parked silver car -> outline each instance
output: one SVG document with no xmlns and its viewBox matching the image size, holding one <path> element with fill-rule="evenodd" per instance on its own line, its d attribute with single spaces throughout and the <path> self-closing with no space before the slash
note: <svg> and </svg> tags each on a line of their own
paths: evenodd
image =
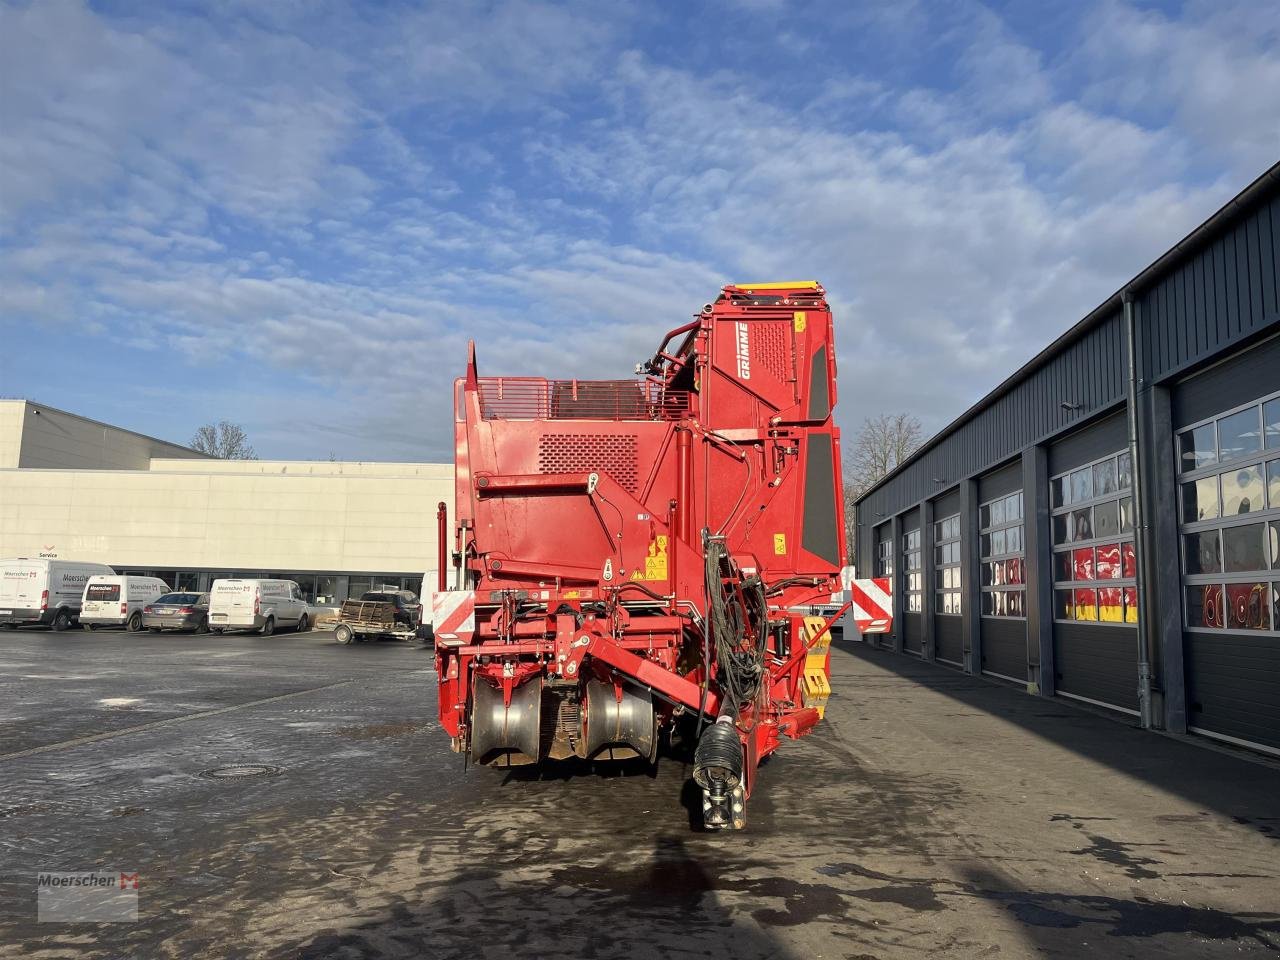
<svg viewBox="0 0 1280 960">
<path fill-rule="evenodd" d="M 142 627 L 158 633 L 164 630 L 173 630 L 203 633 L 208 631 L 209 594 L 192 592 L 175 592 L 162 595 L 143 608 Z"/>
</svg>

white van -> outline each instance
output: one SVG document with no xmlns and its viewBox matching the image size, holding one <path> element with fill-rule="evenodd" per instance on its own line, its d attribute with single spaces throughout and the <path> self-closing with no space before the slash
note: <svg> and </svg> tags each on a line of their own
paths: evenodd
<svg viewBox="0 0 1280 960">
<path fill-rule="evenodd" d="M 85 587 L 90 578 L 96 575 L 114 575 L 115 571 L 105 564 L 45 559 L 12 558 L 0 560 L 0 629 L 23 624 L 48 624 L 56 631 L 66 630 L 78 619 Z"/>
<path fill-rule="evenodd" d="M 143 607 L 168 591 L 169 587 L 159 578 L 127 575 L 95 575 L 90 578 L 84 590 L 79 621 L 87 630 L 94 630 L 102 626 L 126 626 L 129 631 L 137 632 L 142 629 Z"/>
<path fill-rule="evenodd" d="M 302 598 L 298 584 L 294 581 L 258 579 L 218 579 L 213 582 L 210 591 L 208 623 L 211 630 L 217 634 L 227 630 L 254 630 L 267 637 L 280 627 L 292 625 L 300 632 L 308 630 L 310 625 L 307 602 Z"/>
</svg>

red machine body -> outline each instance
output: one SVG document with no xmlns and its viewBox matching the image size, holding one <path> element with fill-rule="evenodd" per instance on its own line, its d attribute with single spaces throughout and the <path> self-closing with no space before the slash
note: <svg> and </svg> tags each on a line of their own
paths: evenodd
<svg viewBox="0 0 1280 960">
<path fill-rule="evenodd" d="M 634 379 L 594 381 L 479 376 L 474 349 L 455 391 L 456 493 L 452 589 L 438 591 L 433 603 L 440 719 L 456 750 L 483 764 L 509 765 L 560 759 L 656 759 L 660 738 L 682 714 L 696 719 L 699 744 L 694 776 L 703 786 L 709 826 L 741 826 L 756 764 L 786 737 L 802 737 L 819 721 L 829 692 L 826 650 L 832 618 L 805 615 L 842 591 L 841 568 L 846 549 L 838 431 L 831 416 L 838 393 L 832 318 L 819 283 L 805 282 L 729 285 L 690 322 L 670 332 Z"/>
</svg>

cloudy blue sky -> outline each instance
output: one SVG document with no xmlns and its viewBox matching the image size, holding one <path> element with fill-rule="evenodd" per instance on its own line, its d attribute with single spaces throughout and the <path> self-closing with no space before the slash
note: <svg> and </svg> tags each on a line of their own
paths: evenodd
<svg viewBox="0 0 1280 960">
<path fill-rule="evenodd" d="M 770 0 L 684 2 L 268 3 L 0 3 L 0 395 L 26 397 L 181 442 L 202 422 L 223 417 L 243 423 L 263 457 L 448 459 L 448 383 L 461 372 L 468 337 L 478 340 L 482 373 L 619 376 L 727 281 L 814 277 L 825 283 L 837 313 L 843 426 L 884 411 L 910 410 L 936 430 L 1280 158 L 1280 8 L 1274 0 L 1168 3 L 795 2 Z"/>
</svg>

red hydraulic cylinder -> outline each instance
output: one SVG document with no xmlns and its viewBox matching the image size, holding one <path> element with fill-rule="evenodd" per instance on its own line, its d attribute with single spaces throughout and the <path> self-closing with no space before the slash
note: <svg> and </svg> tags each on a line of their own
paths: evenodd
<svg viewBox="0 0 1280 960">
<path fill-rule="evenodd" d="M 442 500 L 438 505 L 437 515 L 438 527 L 438 592 L 445 592 L 447 588 L 446 568 L 448 536 L 447 505 Z"/>
<path fill-rule="evenodd" d="M 677 480 L 678 526 L 675 532 L 678 537 L 687 543 L 692 543 L 692 521 L 693 513 L 691 499 L 692 475 L 691 434 L 688 429 L 676 429 L 677 458 Z"/>
</svg>

